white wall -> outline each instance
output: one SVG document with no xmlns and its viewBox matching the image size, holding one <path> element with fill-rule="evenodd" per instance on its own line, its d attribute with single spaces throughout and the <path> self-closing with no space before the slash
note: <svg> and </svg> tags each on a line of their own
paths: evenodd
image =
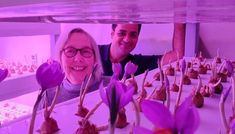
<svg viewBox="0 0 235 134">
<path fill-rule="evenodd" d="M 76 27 L 81 27 L 89 33 L 94 37 L 98 44 L 107 44 L 111 42 L 111 35 L 110 37 L 111 29 L 111 24 L 67 24 L 69 23 L 61 24 L 56 24 L 34 23 L 0 23 L 1 28 L 0 35 L 0 48 L 1 52 L 0 55 L 0 59 L 18 62 L 19 61 L 24 63 L 29 62 L 31 56 L 36 54 L 39 60 L 39 64 L 43 61 L 51 57 L 50 54 L 55 57 L 60 46 L 53 44 L 53 39 L 52 35 L 60 34 L 62 40 L 64 35 L 72 29 Z M 157 54 L 162 54 L 166 51 L 171 50 L 173 28 L 173 24 L 143 24 L 137 46 L 132 53 L 139 53 L 148 55 Z"/>
<path fill-rule="evenodd" d="M 55 43 L 55 40 L 53 44 L 53 38 L 52 36 L 60 33 L 60 24 L 38 23 L 28 23 L 6 22 L 0 22 L 0 60 L 4 60 L 12 62 L 20 62 L 23 64 L 31 64 L 30 61 L 31 63 L 32 56 L 36 56 L 38 60 L 38 64 L 40 64 L 47 59 L 51 57 L 51 46 L 53 47 Z"/>
<path fill-rule="evenodd" d="M 137 46 L 134 50 L 133 53 L 139 53 L 147 55 L 160 55 L 164 54 L 165 51 L 168 51 L 172 49 L 172 45 L 173 29 L 173 24 L 143 24 L 142 27 L 141 32 L 139 38 L 139 42 L 138 40 Z"/>
<path fill-rule="evenodd" d="M 204 53 L 202 54 L 208 57 L 215 57 L 217 52 L 217 49 L 219 49 L 221 57 L 224 58 L 228 58 L 232 60 L 235 60 L 235 23 L 201 23 L 199 32 L 200 36 L 199 46 L 201 51 Z"/>
</svg>

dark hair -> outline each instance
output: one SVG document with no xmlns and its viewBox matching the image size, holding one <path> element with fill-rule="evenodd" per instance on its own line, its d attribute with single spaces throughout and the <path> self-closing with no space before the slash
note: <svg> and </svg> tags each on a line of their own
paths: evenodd
<svg viewBox="0 0 235 134">
<path fill-rule="evenodd" d="M 142 24 L 137 24 L 138 26 L 138 35 L 140 33 Z M 112 24 L 112 29 L 114 32 L 118 24 Z"/>
</svg>

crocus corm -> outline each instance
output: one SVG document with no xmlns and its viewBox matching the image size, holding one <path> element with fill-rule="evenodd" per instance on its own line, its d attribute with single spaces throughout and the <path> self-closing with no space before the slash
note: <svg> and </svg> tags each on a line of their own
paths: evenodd
<svg viewBox="0 0 235 134">
<path fill-rule="evenodd" d="M 8 69 L 0 69 L 0 82 L 1 82 L 7 77 L 8 73 Z"/>
</svg>

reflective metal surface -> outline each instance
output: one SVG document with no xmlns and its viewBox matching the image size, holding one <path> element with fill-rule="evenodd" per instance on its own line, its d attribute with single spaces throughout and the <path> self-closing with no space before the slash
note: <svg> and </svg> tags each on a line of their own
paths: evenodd
<svg viewBox="0 0 235 134">
<path fill-rule="evenodd" d="M 9 21 L 50 22 L 57 22 L 100 23 L 116 23 L 114 22 L 133 23 L 137 22 L 144 23 L 158 23 L 181 22 L 235 22 L 235 0 L 134 0 L 88 0 L 37 0 L 33 1 L 25 0 L 10 2 L 7 0 L 0 0 L 0 21 Z"/>
</svg>

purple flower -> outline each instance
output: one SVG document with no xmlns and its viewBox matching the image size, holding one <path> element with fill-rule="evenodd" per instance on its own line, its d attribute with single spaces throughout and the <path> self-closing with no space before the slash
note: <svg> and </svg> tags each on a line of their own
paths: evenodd
<svg viewBox="0 0 235 134">
<path fill-rule="evenodd" d="M 100 94 L 103 101 L 108 107 L 111 107 L 111 104 L 112 92 L 115 92 L 116 96 L 115 102 L 118 107 L 118 111 L 126 105 L 132 100 L 132 97 L 134 93 L 134 87 L 132 86 L 127 86 L 121 82 L 116 80 L 111 80 L 108 86 L 104 88 L 102 82 L 99 88 Z"/>
<path fill-rule="evenodd" d="M 122 67 L 120 63 L 113 63 L 112 66 L 113 73 L 113 77 L 118 80 L 120 75 L 122 72 Z"/>
<path fill-rule="evenodd" d="M 165 79 L 164 77 L 165 83 L 166 88 L 169 88 L 170 85 L 169 80 L 167 76 L 168 75 L 164 75 Z"/>
<path fill-rule="evenodd" d="M 197 109 L 192 104 L 192 98 L 188 97 L 178 108 L 175 114 L 176 115 L 172 115 L 168 108 L 167 108 L 162 104 L 158 102 L 148 100 L 144 100 L 141 104 L 142 109 L 143 113 L 146 117 L 148 119 L 153 123 L 155 127 L 153 131 L 147 130 L 147 132 L 145 128 L 138 127 L 134 128 L 134 133 L 136 134 L 149 133 L 155 134 L 154 133 L 158 134 L 159 133 L 168 133 L 172 134 L 176 133 L 187 134 L 192 134 L 195 132 L 199 125 L 199 115 Z"/>
<path fill-rule="evenodd" d="M 120 110 L 121 109 L 126 105 L 132 100 L 132 97 L 134 93 L 134 87 L 132 86 L 127 86 L 121 82 L 114 79 L 112 79 L 107 87 L 104 88 L 102 82 L 99 88 L 100 94 L 101 97 L 103 102 L 108 106 L 110 110 L 111 121 L 112 125 L 115 121 L 117 116 L 117 114 Z"/>
<path fill-rule="evenodd" d="M 232 76 L 234 72 L 234 69 L 231 61 L 227 60 L 226 61 L 225 65 L 228 72 L 229 76 Z"/>
<path fill-rule="evenodd" d="M 0 69 L 0 82 L 4 80 L 7 76 L 8 74 L 8 70 L 6 69 Z"/>
<path fill-rule="evenodd" d="M 52 88 L 61 84 L 63 80 L 65 75 L 64 74 L 59 63 L 56 61 L 52 61 L 54 60 L 41 64 L 43 65 L 40 65 L 36 72 L 36 78 L 42 89 L 43 90 L 45 90 L 49 88 Z"/>
<path fill-rule="evenodd" d="M 124 77 L 126 77 L 126 78 L 133 74 L 137 71 L 138 67 L 138 66 L 134 64 L 130 61 L 125 65 L 125 70 Z"/>
</svg>

